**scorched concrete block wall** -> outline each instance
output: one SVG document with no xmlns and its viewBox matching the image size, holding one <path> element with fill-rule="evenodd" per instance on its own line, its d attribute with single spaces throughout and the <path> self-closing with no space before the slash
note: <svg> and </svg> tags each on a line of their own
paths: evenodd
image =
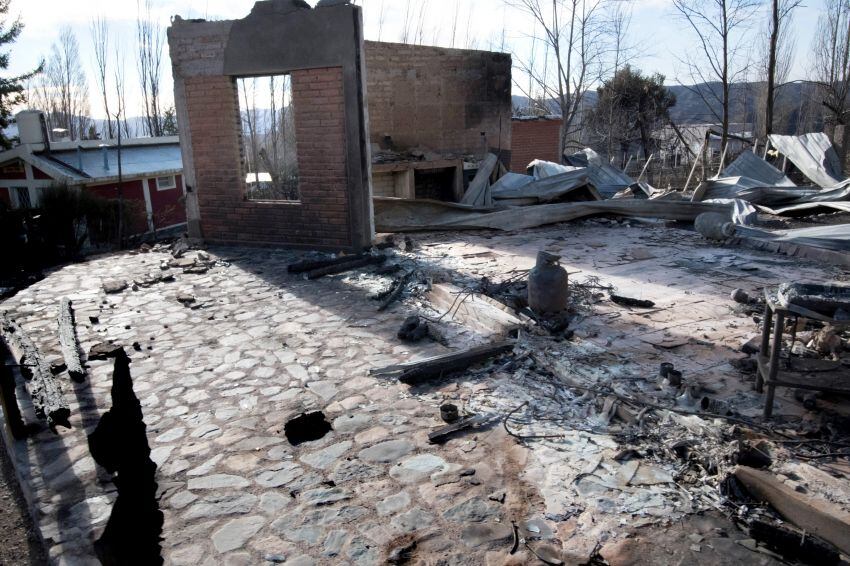
<svg viewBox="0 0 850 566">
<path fill-rule="evenodd" d="M 436 151 L 480 154 L 484 150 L 481 133 L 485 131 L 488 147 L 506 152 L 511 149 L 511 58 L 509 54 L 367 41 L 365 47 L 371 143 L 383 144 L 384 136 L 389 135 L 398 149 L 406 149 L 421 145 Z"/>
<path fill-rule="evenodd" d="M 366 110 L 361 10 L 356 6 L 340 5 L 309 9 L 296 0 L 265 0 L 255 3 L 250 15 L 242 20 L 219 22 L 175 19 L 168 32 L 187 189 L 187 212 L 190 236 L 211 242 L 293 246 L 353 250 L 369 246 L 373 237 L 368 132 L 368 114 Z M 236 83 L 237 77 L 273 75 L 291 72 L 300 183 L 300 202 L 248 201 L 245 197 L 245 164 Z"/>
</svg>

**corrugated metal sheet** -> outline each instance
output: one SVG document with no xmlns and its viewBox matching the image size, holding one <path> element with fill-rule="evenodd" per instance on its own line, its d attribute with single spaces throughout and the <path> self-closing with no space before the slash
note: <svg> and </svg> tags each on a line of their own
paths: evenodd
<svg viewBox="0 0 850 566">
<path fill-rule="evenodd" d="M 592 149 L 587 148 L 582 151 L 567 157 L 567 161 L 570 165 L 587 167 L 590 184 L 594 186 L 604 198 L 610 198 L 636 181 L 617 168 L 607 163 Z"/>
<path fill-rule="evenodd" d="M 784 173 L 763 159 L 748 150 L 739 155 L 739 157 L 722 171 L 719 177 L 746 177 L 760 182 L 767 186 L 784 187 L 791 187 L 796 186 Z"/>
<path fill-rule="evenodd" d="M 783 242 L 820 248 L 836 251 L 850 251 L 850 224 L 840 224 L 842 225 L 821 226 L 806 228 L 783 230 L 770 230 L 748 227 L 736 226 L 736 235 L 741 236 L 778 242 Z"/>
<path fill-rule="evenodd" d="M 697 192 L 702 197 L 697 200 L 730 199 L 742 199 L 754 204 L 773 205 L 793 202 L 812 197 L 820 193 L 822 189 L 780 186 L 770 186 L 758 180 L 747 177 L 726 177 L 706 180 L 698 187 Z"/>
<path fill-rule="evenodd" d="M 824 133 L 810 133 L 798 136 L 769 135 L 770 144 L 784 155 L 808 178 L 820 187 L 829 188 L 836 186 L 844 180 L 840 161 L 828 136 Z"/>
</svg>

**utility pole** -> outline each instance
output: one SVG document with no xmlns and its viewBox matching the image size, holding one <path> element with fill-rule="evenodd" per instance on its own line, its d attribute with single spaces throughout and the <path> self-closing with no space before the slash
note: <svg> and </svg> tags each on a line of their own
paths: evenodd
<svg viewBox="0 0 850 566">
<path fill-rule="evenodd" d="M 118 205 L 118 240 L 119 248 L 123 248 L 124 244 L 124 211 L 122 161 L 122 140 L 121 127 L 118 128 L 117 147 L 118 177 L 117 187 Z M 115 114 L 116 122 L 120 124 L 121 109 Z"/>
</svg>

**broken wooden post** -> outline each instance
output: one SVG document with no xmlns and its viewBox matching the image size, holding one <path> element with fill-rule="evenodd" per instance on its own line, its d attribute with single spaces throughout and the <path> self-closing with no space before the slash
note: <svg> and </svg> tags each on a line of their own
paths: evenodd
<svg viewBox="0 0 850 566">
<path fill-rule="evenodd" d="M 79 383 L 83 381 L 86 373 L 81 361 L 79 353 L 79 348 L 76 334 L 74 317 L 71 302 L 66 296 L 61 299 L 58 320 L 59 339 L 62 352 L 69 375 L 75 381 Z"/>
<path fill-rule="evenodd" d="M 16 322 L 3 315 L 0 319 L 0 337 L 15 359 L 22 367 L 22 374 L 27 378 L 27 388 L 31 397 L 36 415 L 47 420 L 48 425 L 52 430 L 57 424 L 71 429 L 69 421 L 70 411 L 68 404 L 64 400 L 60 386 L 51 371 L 50 364 L 43 358 L 35 345 Z"/>
<path fill-rule="evenodd" d="M 770 473 L 740 465 L 734 472 L 735 476 L 753 496 L 768 503 L 787 520 L 803 530 L 813 534 L 834 545 L 845 554 L 850 554 L 850 518 L 850 514 L 826 500 L 817 498 L 799 493 L 778 480 Z"/>
<path fill-rule="evenodd" d="M 636 182 L 640 183 L 644 176 L 648 168 L 654 157 L 654 153 L 652 153 L 646 161 Z"/>
<path fill-rule="evenodd" d="M 515 341 L 509 340 L 485 345 L 409 363 L 390 366 L 384 368 L 370 370 L 370 374 L 388 377 L 397 377 L 400 382 L 410 385 L 417 385 L 429 380 L 463 370 L 476 363 L 482 362 L 490 358 L 513 349 Z"/>
<path fill-rule="evenodd" d="M 717 175 L 715 175 L 719 177 L 723 169 L 725 162 L 726 156 L 728 149 L 728 141 L 726 145 L 724 145 L 719 164 L 718 168 Z"/>
</svg>

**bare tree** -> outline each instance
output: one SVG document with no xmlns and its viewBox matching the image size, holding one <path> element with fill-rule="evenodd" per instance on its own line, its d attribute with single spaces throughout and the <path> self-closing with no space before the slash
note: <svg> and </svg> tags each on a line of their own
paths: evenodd
<svg viewBox="0 0 850 566">
<path fill-rule="evenodd" d="M 378 23 L 378 35 L 377 39 L 380 43 L 381 40 L 383 28 L 385 20 L 385 0 L 381 0 L 381 5 Z"/>
<path fill-rule="evenodd" d="M 426 13 L 426 9 L 428 5 L 428 0 L 420 0 L 420 8 L 413 42 L 418 45 L 422 45 L 424 37 L 424 26 Z"/>
<path fill-rule="evenodd" d="M 773 133 L 775 122 L 775 109 L 777 94 L 777 88 L 787 80 L 793 61 L 795 43 L 791 33 L 791 21 L 793 10 L 802 4 L 802 0 L 771 0 L 771 15 L 766 32 L 768 49 L 765 73 L 766 77 L 766 86 L 764 96 L 764 126 L 765 136 Z"/>
<path fill-rule="evenodd" d="M 114 138 L 113 125 L 109 109 L 107 74 L 107 70 L 109 65 L 108 57 L 109 47 L 109 30 L 106 20 L 102 17 L 98 17 L 93 20 L 90 25 L 92 44 L 95 56 L 95 73 L 97 84 L 102 98 L 103 108 L 106 118 L 106 128 L 104 133 L 108 139 Z"/>
<path fill-rule="evenodd" d="M 748 68 L 746 57 L 746 38 L 744 33 L 762 0 L 671 0 L 675 9 L 697 38 L 697 47 L 694 54 L 683 61 L 687 67 L 689 75 L 695 84 L 688 88 L 702 100 L 720 122 L 722 131 L 721 148 L 726 146 L 729 134 L 731 100 L 730 95 L 731 86 L 743 78 Z M 702 86 L 714 82 L 720 83 L 720 93 L 709 86 Z M 719 104 L 721 109 L 719 117 L 715 109 L 715 104 Z"/>
<path fill-rule="evenodd" d="M 827 121 L 830 126 L 842 126 L 843 131 L 838 149 L 843 162 L 848 152 L 850 141 L 850 70 L 850 2 L 846 0 L 825 0 L 825 9 L 819 19 L 814 45 L 814 68 L 815 80 L 819 86 L 821 103 L 827 110 Z"/>
<path fill-rule="evenodd" d="M 413 40 L 413 13 L 411 4 L 411 0 L 407 0 L 405 10 L 403 24 L 400 36 L 400 43 L 411 43 Z"/>
<path fill-rule="evenodd" d="M 259 184 L 258 151 L 257 113 L 256 102 L 256 79 L 243 78 L 239 79 L 242 89 L 242 99 L 240 107 L 245 107 L 242 116 L 248 129 L 248 133 L 250 142 L 250 156 L 248 160 L 249 167 L 249 171 L 255 174 L 256 183 Z M 251 90 L 249 97 L 248 84 L 251 80 Z"/>
<path fill-rule="evenodd" d="M 124 55 L 116 44 L 115 55 L 115 63 L 113 76 L 115 89 L 116 101 L 118 108 L 118 112 L 114 115 L 115 119 L 116 135 L 120 137 L 122 129 L 126 138 L 131 138 L 135 133 L 135 128 L 131 129 L 129 122 L 126 115 L 126 101 L 124 71 Z"/>
<path fill-rule="evenodd" d="M 31 96 L 35 104 L 45 112 L 49 126 L 53 129 L 64 129 L 72 140 L 83 139 L 89 132 L 90 123 L 88 97 L 88 84 L 84 70 L 80 66 L 79 45 L 75 35 L 68 25 L 61 28 L 58 41 L 53 44 L 43 72 L 37 76 Z"/>
<path fill-rule="evenodd" d="M 627 38 L 631 21 L 631 3 L 617 3 L 612 5 L 609 21 L 612 53 L 612 76 L 616 77 L 620 69 L 628 58 L 631 48 L 627 43 Z M 606 131 L 604 135 L 606 144 L 606 154 L 609 159 L 614 155 L 614 144 L 616 133 L 621 128 L 617 125 L 618 117 L 615 111 L 619 104 L 622 93 L 613 92 L 612 103 L 608 105 Z"/>
<path fill-rule="evenodd" d="M 292 103 L 292 84 L 290 75 L 269 76 L 269 93 L 270 107 L 267 115 L 268 121 L 263 132 L 256 125 L 260 159 L 264 168 L 271 175 L 272 191 L 260 192 L 266 197 L 275 199 L 298 200 L 297 156 Z M 254 119 L 259 122 L 259 118 Z"/>
<path fill-rule="evenodd" d="M 582 101 L 589 86 L 600 74 L 593 72 L 601 66 L 607 31 L 602 12 L 606 0 L 518 0 L 506 0 L 507 4 L 530 15 L 542 32 L 540 40 L 544 50 L 543 71 L 529 63 L 532 59 L 515 58 L 521 71 L 529 76 L 539 93 L 540 98 L 554 100 L 562 120 L 559 154 L 570 145 L 580 146 Z M 528 98 L 534 98 L 534 93 L 525 93 Z M 521 91 L 522 86 L 515 80 Z"/>
<path fill-rule="evenodd" d="M 455 46 L 456 37 L 458 21 L 460 8 L 460 0 L 455 0 L 455 9 L 453 18 L 452 22 L 451 41 L 451 47 L 454 48 Z"/>
<path fill-rule="evenodd" d="M 145 126 L 147 135 L 154 136 L 163 136 L 160 88 L 162 51 L 164 43 L 164 35 L 161 27 L 151 18 L 151 0 L 138 0 L 137 25 L 137 67 L 144 107 Z"/>
<path fill-rule="evenodd" d="M 471 23 L 473 12 L 473 4 L 469 2 L 468 10 L 466 27 L 465 36 L 465 49 L 471 49 L 475 47 L 476 41 L 473 35 L 470 33 Z"/>
</svg>

